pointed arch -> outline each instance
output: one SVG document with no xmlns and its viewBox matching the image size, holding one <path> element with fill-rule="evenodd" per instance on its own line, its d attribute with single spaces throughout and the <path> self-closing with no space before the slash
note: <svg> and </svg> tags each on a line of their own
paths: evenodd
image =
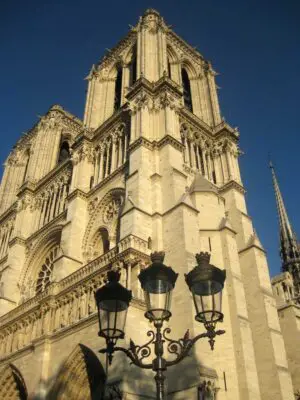
<svg viewBox="0 0 300 400">
<path fill-rule="evenodd" d="M 21 373 L 13 364 L 9 364 L 0 372 L 0 400 L 28 400 L 28 395 L 26 385 Z"/>
<path fill-rule="evenodd" d="M 68 400 L 72 399 L 81 400 L 92 400 L 101 399 L 104 393 L 106 377 L 104 369 L 94 352 L 86 346 L 82 344 L 78 344 L 61 367 L 58 372 L 55 382 L 50 391 L 48 398 L 50 400 Z"/>
<path fill-rule="evenodd" d="M 132 57 L 130 64 L 130 85 L 132 85 L 136 82 L 137 78 L 137 53 L 136 44 L 133 48 L 133 52 Z"/>
<path fill-rule="evenodd" d="M 31 149 L 27 148 L 24 153 L 23 158 L 23 169 L 22 178 L 22 182 L 23 184 L 26 180 L 28 173 L 28 169 L 30 158 L 30 150 Z"/>
<path fill-rule="evenodd" d="M 87 261 L 99 256 L 109 249 L 113 248 L 119 239 L 119 234 L 120 212 L 124 203 L 125 191 L 123 188 L 115 188 L 108 192 L 102 199 L 96 198 L 89 204 L 90 213 L 90 217 L 84 237 L 82 250 L 84 259 Z"/>
<path fill-rule="evenodd" d="M 175 62 L 179 62 L 179 59 L 178 54 L 177 54 L 175 49 L 169 44 L 167 46 L 167 55 L 169 60 L 174 63 Z"/>
<path fill-rule="evenodd" d="M 182 59 L 181 62 L 181 68 L 186 70 L 187 73 L 190 80 L 191 79 L 196 78 L 197 74 L 197 71 L 194 65 L 187 59 Z"/>
<path fill-rule="evenodd" d="M 39 240 L 34 245 L 31 249 L 25 262 L 19 281 L 19 286 L 22 293 L 22 288 L 26 290 L 27 295 L 20 301 L 24 301 L 28 298 L 36 294 L 38 288 L 37 283 L 41 269 L 46 263 L 47 267 L 45 270 L 45 276 L 49 277 L 48 271 L 48 267 L 53 269 L 54 253 L 52 254 L 55 248 L 55 258 L 64 253 L 60 245 L 61 239 L 62 225 L 56 225 L 45 232 Z M 45 280 L 42 286 L 45 290 L 47 283 Z"/>
<path fill-rule="evenodd" d="M 114 111 L 116 111 L 121 107 L 122 93 L 122 87 L 123 73 L 123 69 L 121 65 L 117 65 L 117 71 L 115 83 L 114 102 Z"/>
<path fill-rule="evenodd" d="M 167 46 L 167 73 L 169 78 L 177 82 L 178 84 L 179 72 L 179 66 L 180 64 L 178 55 L 173 47 L 169 44 Z"/>
<path fill-rule="evenodd" d="M 129 69 L 129 81 L 125 82 L 125 86 L 131 86 L 136 82 L 137 78 L 137 44 L 136 42 L 128 49 L 127 53 L 123 57 L 125 65 L 127 65 Z"/>
<path fill-rule="evenodd" d="M 192 112 L 193 112 L 192 101 L 191 88 L 189 75 L 186 68 L 183 65 L 181 69 L 182 86 L 183 90 L 183 94 L 184 106 Z"/>
<path fill-rule="evenodd" d="M 58 158 L 58 164 L 59 164 L 69 159 L 70 159 L 70 149 L 69 142 L 66 140 L 65 140 L 61 142 Z"/>
</svg>

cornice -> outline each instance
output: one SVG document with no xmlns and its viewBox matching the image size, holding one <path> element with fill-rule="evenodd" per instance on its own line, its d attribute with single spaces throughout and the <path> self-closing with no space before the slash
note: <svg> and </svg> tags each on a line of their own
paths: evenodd
<svg viewBox="0 0 300 400">
<path fill-rule="evenodd" d="M 112 180 L 120 174 L 122 173 L 123 174 L 122 177 L 125 177 L 126 170 L 128 169 L 128 161 L 127 161 L 109 175 L 101 181 L 88 192 L 87 195 L 89 198 L 93 196 L 98 190 L 104 186 L 110 181 Z"/>
<path fill-rule="evenodd" d="M 180 86 L 168 77 L 166 76 L 161 77 L 157 82 L 150 82 L 149 80 L 142 76 L 135 83 L 129 90 L 127 93 L 126 98 L 129 100 L 133 99 L 142 89 L 150 94 L 154 95 L 161 92 L 165 89 L 170 91 L 174 95 L 180 98 L 183 94 L 182 89 Z"/>
<path fill-rule="evenodd" d="M 241 254 L 245 252 L 254 248 L 255 248 L 261 251 L 266 254 L 266 251 L 261 247 L 255 244 L 250 244 L 252 245 L 249 245 L 242 249 L 238 251 L 238 254 Z"/>
<path fill-rule="evenodd" d="M 99 60 L 96 67 L 97 71 L 99 72 L 113 62 L 115 62 L 121 52 L 136 41 L 137 34 L 135 28 L 132 28 L 123 39 L 116 44 L 113 48 L 109 50 L 108 54 L 104 55 L 102 59 Z"/>
<path fill-rule="evenodd" d="M 20 197 L 26 194 L 30 194 L 34 192 L 36 187 L 36 183 L 35 183 L 31 181 L 27 181 L 22 184 L 22 185 L 19 189 L 16 195 L 18 196 L 16 197 Z"/>
<path fill-rule="evenodd" d="M 13 352 L 0 358 L 0 362 L 8 362 L 10 363 L 20 358 L 20 357 L 24 357 L 27 355 L 31 354 L 34 350 L 34 346 L 33 344 L 29 344 L 23 348 Z"/>
<path fill-rule="evenodd" d="M 288 303 L 283 304 L 285 305 L 277 306 L 277 311 L 279 312 L 284 310 L 288 308 L 295 308 L 300 311 L 300 305 L 299 305 L 292 301 L 291 301 Z"/>
<path fill-rule="evenodd" d="M 14 202 L 6 211 L 5 210 L 1 216 L 0 214 L 0 225 L 2 225 L 4 221 L 10 218 L 11 217 L 15 216 L 17 211 L 17 202 Z"/>
<path fill-rule="evenodd" d="M 13 246 L 17 244 L 21 245 L 26 246 L 26 239 L 23 237 L 19 237 L 17 236 L 15 237 L 11 240 L 9 241 L 8 246 L 10 249 Z"/>
<path fill-rule="evenodd" d="M 154 146 L 153 147 L 153 142 L 151 142 L 147 139 L 143 137 L 141 137 L 139 138 L 129 145 L 128 150 L 129 154 L 136 149 L 141 146 L 143 146 L 150 150 L 152 150 Z"/>
<path fill-rule="evenodd" d="M 240 314 L 237 314 L 237 317 L 241 320 L 249 324 L 250 323 L 249 318 Z"/>
<path fill-rule="evenodd" d="M 49 222 L 38 230 L 36 231 L 26 239 L 26 244 L 30 243 L 30 242 L 42 233 L 46 231 L 51 227 L 56 225 L 58 222 L 66 220 L 67 213 L 67 209 L 66 209 L 56 217 Z M 64 225 L 68 224 L 70 222 L 66 222 Z"/>
<path fill-rule="evenodd" d="M 74 130 L 81 131 L 83 128 L 83 123 L 79 118 L 67 111 L 61 106 L 57 104 L 52 106 L 48 109 L 48 110 L 44 115 L 44 116 L 48 116 L 50 112 L 57 112 L 67 119 L 68 122 L 72 125 L 72 129 Z M 36 134 L 38 127 L 40 123 L 40 120 L 38 120 L 29 131 L 25 132 L 18 140 L 14 146 L 13 151 L 17 149 L 21 146 L 25 144 L 30 144 L 30 141 L 35 134 Z"/>
<path fill-rule="evenodd" d="M 154 82 L 151 82 L 142 75 L 129 89 L 126 95 L 126 98 L 129 100 L 133 99 L 135 95 L 139 93 L 141 89 L 142 89 L 148 93 L 149 94 L 153 94 L 154 92 Z"/>
<path fill-rule="evenodd" d="M 184 149 L 184 145 L 176 139 L 173 137 L 169 135 L 165 135 L 160 141 L 156 142 L 154 142 L 157 148 L 161 148 L 168 144 L 170 144 L 175 148 L 180 151 L 183 151 Z"/>
<path fill-rule="evenodd" d="M 93 141 L 97 140 L 104 133 L 108 133 L 106 132 L 113 129 L 113 128 L 118 126 L 118 124 L 123 123 L 127 123 L 129 118 L 128 105 L 126 102 L 119 110 L 113 113 L 113 115 L 103 122 L 99 127 L 94 130 Z"/>
<path fill-rule="evenodd" d="M 198 214 L 199 212 L 200 211 L 196 208 L 186 203 L 182 200 L 181 200 L 173 206 L 171 207 L 167 210 L 163 212 L 159 212 L 155 211 L 156 212 L 151 213 L 139 207 L 133 205 L 128 211 L 125 211 L 122 215 L 122 217 L 132 211 L 137 211 L 149 217 L 157 217 L 155 216 L 163 217 L 169 213 L 173 211 L 180 206 L 185 206 Z"/>
<path fill-rule="evenodd" d="M 82 199 L 87 200 L 88 196 L 88 193 L 83 191 L 80 189 L 77 188 L 74 190 L 68 195 L 67 200 L 69 202 L 70 202 L 77 198 L 81 198 Z"/>
<path fill-rule="evenodd" d="M 244 194 L 246 193 L 246 191 L 242 185 L 233 180 L 231 180 L 221 187 L 219 189 L 220 192 L 224 192 L 231 189 L 235 189 L 241 193 Z"/>
<path fill-rule="evenodd" d="M 47 112 L 48 113 L 51 111 L 57 111 L 66 117 L 73 122 L 74 122 L 80 126 L 82 127 L 83 123 L 83 121 L 78 117 L 66 110 L 60 105 L 59 104 L 55 104 L 54 106 L 53 104 Z"/>
<path fill-rule="evenodd" d="M 41 187 L 49 183 L 49 181 L 58 176 L 61 171 L 65 169 L 67 170 L 72 168 L 72 163 L 70 159 L 69 159 L 64 162 L 58 165 L 47 174 L 43 177 L 37 182 L 35 184 L 35 191 L 39 190 Z M 31 184 L 34 185 L 34 183 Z"/>
<path fill-rule="evenodd" d="M 223 137 L 228 137 L 232 138 L 235 142 L 238 142 L 239 138 L 239 133 L 237 129 L 238 128 L 233 128 L 224 120 L 222 120 L 221 123 L 213 128 L 213 132 L 214 136 L 218 138 Z"/>
<path fill-rule="evenodd" d="M 190 123 L 197 130 L 201 130 L 205 134 L 211 139 L 216 138 L 214 137 L 212 128 L 194 114 L 189 111 L 186 107 L 182 107 L 179 112 L 179 117 L 186 120 L 186 122 Z"/>
<path fill-rule="evenodd" d="M 0 261 L 0 271 L 3 271 L 7 266 L 2 269 L 1 268 L 1 263 L 2 265 L 5 264 L 8 258 L 8 254 L 7 254 L 1 258 Z"/>
<path fill-rule="evenodd" d="M 81 134 L 76 137 L 74 142 L 72 145 L 72 150 L 73 152 L 81 147 L 86 146 L 84 145 L 89 145 L 92 141 L 92 137 L 89 135 L 87 136 L 83 134 Z"/>
<path fill-rule="evenodd" d="M 150 150 L 157 149 L 159 149 L 169 144 L 173 146 L 175 148 L 181 152 L 184 148 L 183 144 L 173 137 L 169 135 L 165 135 L 161 140 L 157 141 L 151 141 L 146 138 L 142 137 L 139 138 L 132 143 L 130 145 L 128 149 L 129 153 L 133 151 L 137 148 L 141 146 L 143 146 Z"/>
<path fill-rule="evenodd" d="M 169 29 L 167 33 L 167 38 L 174 44 L 180 47 L 190 56 L 192 57 L 195 62 L 201 66 L 202 66 L 204 62 L 206 62 L 204 58 L 200 53 L 200 52 L 186 42 L 186 41 L 176 34 L 173 30 Z"/>
<path fill-rule="evenodd" d="M 219 231 L 222 231 L 227 230 L 234 234 L 235 235 L 237 235 L 237 233 L 234 229 L 227 226 L 224 226 L 219 229 Z"/>
</svg>

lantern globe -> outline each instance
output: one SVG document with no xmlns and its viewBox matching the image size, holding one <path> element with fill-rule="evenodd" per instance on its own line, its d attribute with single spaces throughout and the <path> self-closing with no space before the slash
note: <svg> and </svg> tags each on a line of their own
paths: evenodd
<svg viewBox="0 0 300 400">
<path fill-rule="evenodd" d="M 99 336 L 104 337 L 107 341 L 116 340 L 124 337 L 124 329 L 126 321 L 128 307 L 132 297 L 131 291 L 122 286 L 119 282 L 120 278 L 120 272 L 110 270 L 107 274 L 108 282 L 94 293 L 98 311 L 99 327 Z"/>
<path fill-rule="evenodd" d="M 147 310 L 145 316 L 151 321 L 157 322 L 170 319 L 171 313 L 171 297 L 178 275 L 172 268 L 163 264 L 165 253 L 163 252 L 155 252 L 150 255 L 152 264 L 141 272 L 138 277 L 140 281 L 144 294 Z"/>
<path fill-rule="evenodd" d="M 192 293 L 196 311 L 195 319 L 200 322 L 206 324 L 212 324 L 223 320 L 222 307 L 222 292 L 226 276 L 226 271 L 220 269 L 209 263 L 210 259 L 210 254 L 201 252 L 202 253 L 196 255 L 197 264 L 195 268 L 185 275 L 186 282 L 189 288 Z"/>
</svg>

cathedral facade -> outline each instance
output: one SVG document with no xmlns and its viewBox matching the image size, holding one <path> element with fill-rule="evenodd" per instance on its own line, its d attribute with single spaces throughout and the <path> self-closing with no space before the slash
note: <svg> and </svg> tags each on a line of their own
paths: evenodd
<svg viewBox="0 0 300 400">
<path fill-rule="evenodd" d="M 98 336 L 98 323 L 94 292 L 106 282 L 107 271 L 112 268 L 120 272 L 122 284 L 132 291 L 133 299 L 129 309 L 123 346 L 128 345 L 131 337 L 137 345 L 146 343 L 151 325 L 144 317 L 145 305 L 137 276 L 150 262 L 150 252 L 165 250 L 165 260 L 179 275 L 173 295 L 172 317 L 169 322 L 174 338 L 180 338 L 188 328 L 192 337 L 202 332 L 202 327 L 195 319 L 192 299 L 183 276 L 195 266 L 195 253 L 210 252 L 212 264 L 226 270 L 227 277 L 223 295 L 224 322 L 219 326 L 227 332 L 217 339 L 213 353 L 206 340 L 197 344 L 189 357 L 168 370 L 168 399 L 209 400 L 292 400 L 295 392 L 270 279 L 265 252 L 254 230 L 245 202 L 245 192 L 239 170 L 239 133 L 221 117 L 213 67 L 199 53 L 171 30 L 157 11 L 149 9 L 140 19 L 135 27 L 97 64 L 93 66 L 87 78 L 88 88 L 83 121 L 55 104 L 16 144 L 6 161 L 0 191 L 0 399 L 155 399 L 155 387 L 152 372 L 144 372 L 129 363 L 122 354 L 116 354 L 111 366 L 107 367 L 105 357 L 97 352 L 106 345 Z"/>
</svg>

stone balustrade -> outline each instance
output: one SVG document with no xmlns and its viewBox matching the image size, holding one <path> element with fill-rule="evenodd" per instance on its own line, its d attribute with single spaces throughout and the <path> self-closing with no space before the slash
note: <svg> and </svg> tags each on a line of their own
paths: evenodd
<svg viewBox="0 0 300 400">
<path fill-rule="evenodd" d="M 28 300 L 0 318 L 0 359 L 6 358 L 20 350 L 32 346 L 35 340 L 45 335 L 52 335 L 61 330 L 67 328 L 88 318 L 97 311 L 94 297 L 94 291 L 105 283 L 107 278 L 107 271 L 111 268 L 119 270 L 121 274 L 121 284 L 133 290 L 134 301 L 135 305 L 142 301 L 142 290 L 135 290 L 137 273 L 149 263 L 149 251 L 147 247 L 147 242 L 137 237 L 130 235 L 119 242 L 118 246 L 89 263 L 59 282 L 52 282 L 48 288 L 41 293 Z"/>
</svg>

